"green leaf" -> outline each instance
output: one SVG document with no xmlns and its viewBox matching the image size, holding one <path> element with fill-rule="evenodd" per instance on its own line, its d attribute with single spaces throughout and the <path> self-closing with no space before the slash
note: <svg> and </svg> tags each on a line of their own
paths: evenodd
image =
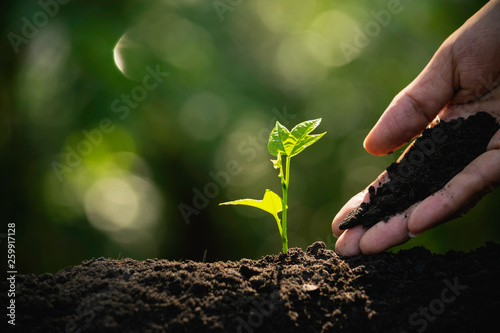
<svg viewBox="0 0 500 333">
<path fill-rule="evenodd" d="M 277 194 L 267 188 L 262 200 L 248 199 L 243 199 L 227 202 L 221 203 L 218 205 L 242 205 L 254 207 L 258 208 L 267 212 L 271 214 L 276 220 L 280 235 L 282 234 L 282 229 L 278 213 L 282 211 L 282 199 Z"/>
<path fill-rule="evenodd" d="M 321 138 L 326 132 L 321 134 L 309 135 L 321 122 L 321 118 L 319 119 L 306 121 L 297 125 L 290 131 L 283 126 L 277 121 L 275 126 L 270 135 L 268 147 L 269 152 L 276 157 L 280 153 L 289 157 L 292 157 L 298 154 Z"/>
<path fill-rule="evenodd" d="M 274 156 L 277 156 L 279 151 L 283 154 L 285 154 L 285 149 L 283 145 L 283 143 L 288 137 L 290 133 L 289 132 L 287 128 L 282 125 L 277 121 L 275 126 L 271 132 L 270 135 L 269 139 L 268 148 L 269 152 Z"/>
<path fill-rule="evenodd" d="M 262 200 L 248 199 L 243 199 L 227 202 L 221 203 L 218 205 L 243 205 L 255 207 L 265 211 L 272 215 L 276 215 L 282 211 L 282 201 L 279 195 L 268 189 L 267 188 Z"/>
<path fill-rule="evenodd" d="M 287 140 L 292 141 L 293 147 L 289 156 L 291 157 L 296 155 L 320 139 L 326 132 L 319 134 L 313 135 L 309 135 L 321 122 L 321 118 L 317 119 L 303 122 L 294 127 L 291 132 L 290 135 L 292 139 Z"/>
</svg>

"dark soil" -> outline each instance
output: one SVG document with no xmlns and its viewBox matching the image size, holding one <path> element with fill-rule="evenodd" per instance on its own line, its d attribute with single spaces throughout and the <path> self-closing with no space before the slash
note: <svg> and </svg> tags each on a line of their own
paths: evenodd
<svg viewBox="0 0 500 333">
<path fill-rule="evenodd" d="M 8 328 L 18 332 L 300 332 L 470 332 L 481 332 L 491 325 L 496 326 L 500 304 L 500 245 L 491 243 L 470 253 L 450 252 L 445 255 L 435 255 L 421 247 L 394 253 L 344 258 L 325 248 L 324 243 L 316 242 L 305 251 L 293 247 L 286 255 L 270 255 L 256 261 L 247 259 L 236 261 L 205 263 L 186 261 L 182 262 L 153 259 L 138 261 L 130 259 L 119 260 L 102 258 L 85 261 L 81 265 L 64 269 L 56 274 L 18 275 L 16 289 L 16 325 Z M 5 299 L 7 286 L 3 281 L 0 296 Z"/>
<path fill-rule="evenodd" d="M 388 221 L 390 217 L 403 212 L 411 206 L 443 188 L 448 182 L 476 158 L 486 151 L 487 146 L 493 135 L 499 130 L 500 126 L 492 116 L 485 112 L 480 112 L 466 119 L 460 118 L 446 122 L 441 122 L 433 127 L 423 131 L 422 135 L 415 140 L 414 144 L 400 162 L 393 163 L 386 169 L 389 179 L 386 183 L 379 183 L 377 188 L 370 186 L 369 191 L 369 202 L 364 202 L 344 219 L 339 228 L 343 230 L 362 224 L 364 228 L 369 228 L 381 221 Z"/>
</svg>

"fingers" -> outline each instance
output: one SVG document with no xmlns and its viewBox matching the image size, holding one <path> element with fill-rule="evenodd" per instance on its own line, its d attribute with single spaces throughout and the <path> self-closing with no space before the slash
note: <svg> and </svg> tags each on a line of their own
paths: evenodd
<svg viewBox="0 0 500 333">
<path fill-rule="evenodd" d="M 335 245 L 336 252 L 344 256 L 351 256 L 363 253 L 368 255 L 382 252 L 387 249 L 405 242 L 410 239 L 407 225 L 408 213 L 401 213 L 392 217 L 386 222 L 381 221 L 366 231 L 360 224 L 354 227 L 345 231 L 338 239 Z"/>
<path fill-rule="evenodd" d="M 410 234 L 417 235 L 439 224 L 464 213 L 473 206 L 487 193 L 500 184 L 500 131 L 498 131 L 488 145 L 488 151 L 477 158 L 455 177 L 442 189 L 421 202 L 414 205 L 404 212 L 391 217 L 388 222 L 379 222 L 368 230 L 359 225 L 343 232 L 337 228 L 342 221 L 352 209 L 356 208 L 364 201 L 368 201 L 369 195 L 367 190 L 356 195 L 343 207 L 334 219 L 332 229 L 336 236 L 340 236 L 336 243 L 335 248 L 338 253 L 345 256 L 350 256 L 360 254 L 373 254 L 381 252 L 389 248 L 405 242 L 410 239 Z M 378 179 L 386 179 L 383 173 Z M 378 180 L 371 184 L 378 183 Z"/>
<path fill-rule="evenodd" d="M 500 130 L 491 141 L 490 146 L 494 148 L 481 155 L 456 176 L 441 190 L 435 193 L 421 202 L 414 205 L 404 212 L 391 217 L 387 222 L 380 221 L 368 230 L 364 229 L 359 225 L 340 234 L 335 246 L 336 251 L 340 254 L 346 256 L 361 254 L 374 254 L 379 253 L 389 248 L 410 240 L 410 234 L 417 235 L 441 223 L 464 213 L 475 205 L 482 197 L 500 184 Z M 344 207 L 347 212 L 339 212 L 332 226 L 333 230 L 340 223 L 337 219 L 341 221 L 352 207 L 356 208 L 363 200 L 364 191 L 350 200 Z"/>
<path fill-rule="evenodd" d="M 364 141 L 364 147 L 370 153 L 376 155 L 384 155 L 399 148 L 416 136 L 432 121 L 441 109 L 446 106 L 453 97 L 454 91 L 454 84 L 451 49 L 452 37 L 443 44 L 423 71 L 413 82 L 396 96 Z"/>
<path fill-rule="evenodd" d="M 335 245 L 335 251 L 341 255 L 346 256 L 352 256 L 357 255 L 361 253 L 360 244 L 360 240 L 366 231 L 360 224 L 354 227 L 343 232 L 338 239 Z"/>
<path fill-rule="evenodd" d="M 437 224 L 454 216 L 458 213 L 464 213 L 474 205 L 487 193 L 500 184 L 500 150 L 496 149 L 488 151 L 477 158 L 460 173 L 453 178 L 442 190 L 437 192 L 424 200 L 415 209 L 410 216 L 408 222 L 408 230 L 413 234 L 418 234 L 433 227 Z M 494 137 L 499 137 L 499 133 Z"/>
<path fill-rule="evenodd" d="M 369 201 L 369 193 L 367 188 L 350 199 L 341 209 L 332 222 L 332 229 L 334 236 L 338 237 L 335 247 L 336 252 L 345 256 L 353 256 L 361 253 L 368 254 L 373 254 L 381 252 L 388 248 L 409 240 L 407 224 L 407 220 L 408 212 L 396 215 L 386 222 L 380 222 L 368 229 L 364 229 L 362 225 L 358 225 L 352 228 L 345 230 L 340 230 L 339 226 L 346 216 L 354 209 L 358 208 L 361 203 Z M 373 183 L 368 186 L 377 186 L 378 183 L 387 181 L 387 175 L 384 171 Z"/>
<path fill-rule="evenodd" d="M 353 197 L 342 207 L 333 220 L 332 225 L 332 231 L 335 237 L 339 237 L 344 231 L 339 229 L 339 226 L 344 219 L 350 212 L 358 207 L 363 202 L 368 200 L 369 195 L 368 190 L 364 190 Z"/>
<path fill-rule="evenodd" d="M 359 246 L 362 253 L 367 254 L 374 254 L 382 252 L 387 249 L 405 242 L 410 239 L 407 226 L 408 218 L 408 213 L 401 213 L 392 217 L 386 222 L 379 222 L 365 232 L 363 236 L 361 237 Z"/>
<path fill-rule="evenodd" d="M 340 230 L 339 226 L 349 213 L 360 206 L 362 202 L 368 202 L 370 194 L 369 195 L 368 189 L 372 186 L 376 188 L 381 184 L 388 181 L 387 171 L 384 171 L 370 184 L 361 192 L 357 194 L 348 201 L 340 210 L 334 218 L 332 224 L 332 232 L 335 237 L 339 237 L 345 230 Z"/>
</svg>

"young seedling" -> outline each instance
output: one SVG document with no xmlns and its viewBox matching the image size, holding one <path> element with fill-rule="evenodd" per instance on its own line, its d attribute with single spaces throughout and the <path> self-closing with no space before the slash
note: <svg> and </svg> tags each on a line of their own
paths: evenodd
<svg viewBox="0 0 500 333">
<path fill-rule="evenodd" d="M 319 119 L 306 121 L 297 125 L 290 131 L 277 121 L 275 126 L 271 133 L 269 138 L 268 149 L 271 154 L 276 157 L 276 160 L 271 160 L 275 169 L 279 169 L 278 177 L 281 181 L 283 198 L 267 188 L 262 200 L 244 199 L 222 203 L 219 205 L 243 205 L 255 207 L 270 213 L 275 218 L 281 238 L 283 253 L 286 253 L 288 249 L 287 228 L 287 201 L 290 178 L 290 162 L 291 158 L 297 155 L 305 149 L 320 139 L 326 132 L 319 134 L 309 135 L 321 122 L 321 118 Z M 277 215 L 282 211 L 282 222 Z M 285 163 L 283 164 L 283 157 Z"/>
</svg>

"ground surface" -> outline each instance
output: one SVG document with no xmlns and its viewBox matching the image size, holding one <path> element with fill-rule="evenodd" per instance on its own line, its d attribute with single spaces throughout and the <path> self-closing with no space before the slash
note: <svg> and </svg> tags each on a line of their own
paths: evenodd
<svg viewBox="0 0 500 333">
<path fill-rule="evenodd" d="M 491 243 L 470 253 L 450 252 L 445 255 L 437 255 L 421 248 L 392 253 L 344 258 L 325 248 L 324 243 L 316 242 L 305 251 L 293 247 L 286 255 L 271 255 L 255 261 L 247 259 L 216 263 L 185 262 L 151 259 L 145 261 L 105 259 L 92 259 L 77 266 L 64 269 L 56 274 L 17 275 L 16 311 L 17 315 L 15 331 L 24 332 L 302 332 L 435 332 L 482 332 L 490 325 L 496 325 L 500 306 L 500 245 Z M 5 299 L 7 286 L 3 281 L 1 297 Z"/>
</svg>

